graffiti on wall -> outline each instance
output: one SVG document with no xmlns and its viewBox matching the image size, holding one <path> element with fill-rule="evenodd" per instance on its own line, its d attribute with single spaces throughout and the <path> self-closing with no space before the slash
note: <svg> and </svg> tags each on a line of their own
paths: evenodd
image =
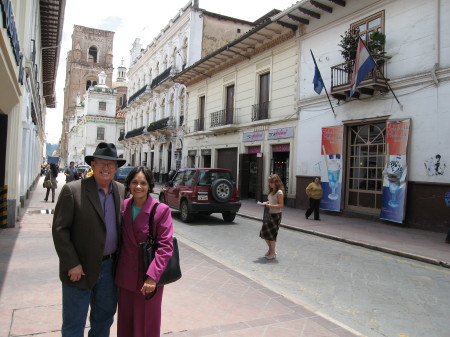
<svg viewBox="0 0 450 337">
<path fill-rule="evenodd" d="M 431 157 L 424 162 L 425 168 L 428 176 L 433 176 L 444 175 L 447 165 L 442 159 L 441 154 L 437 154 L 433 157 Z"/>
</svg>

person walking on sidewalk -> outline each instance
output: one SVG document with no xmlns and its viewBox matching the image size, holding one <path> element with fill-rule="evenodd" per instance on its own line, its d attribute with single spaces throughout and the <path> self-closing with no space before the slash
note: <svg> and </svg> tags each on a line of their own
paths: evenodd
<svg viewBox="0 0 450 337">
<path fill-rule="evenodd" d="M 310 206 L 307 210 L 305 214 L 305 218 L 308 219 L 310 215 L 314 212 L 314 220 L 320 220 L 319 211 L 320 203 L 321 197 L 322 199 L 323 192 L 321 184 L 321 178 L 319 177 L 315 177 L 313 182 L 312 182 L 307 186 L 306 190 L 306 194 L 308 195 L 310 202 Z"/>
<path fill-rule="evenodd" d="M 47 203 L 49 195 L 51 189 L 52 195 L 52 202 L 54 202 L 55 198 L 55 191 L 57 187 L 57 182 L 58 170 L 55 163 L 50 163 L 50 168 L 47 172 L 44 181 L 44 185 L 47 189 L 45 200 Z"/>
<path fill-rule="evenodd" d="M 62 307 L 63 319 L 61 337 L 80 337 L 84 336 L 87 314 L 90 306 L 90 327 L 89 336 L 102 337 L 108 337 L 113 320 L 117 305 L 117 288 L 114 281 L 113 269 L 118 248 L 121 222 L 121 211 L 125 189 L 123 185 L 112 180 L 117 168 L 125 164 L 125 160 L 118 158 L 115 144 L 101 142 L 97 147 L 93 155 L 85 157 L 86 163 L 92 166 L 96 173 L 93 177 L 64 185 L 59 196 L 55 209 L 52 227 L 53 240 L 59 259 L 59 276 L 62 283 Z"/>
<path fill-rule="evenodd" d="M 161 308 L 164 286 L 156 286 L 173 252 L 173 223 L 170 208 L 162 203 L 155 205 L 159 202 L 150 195 L 153 190 L 154 184 L 151 170 L 143 165 L 133 169 L 126 178 L 126 188 L 133 197 L 125 199 L 123 212 L 122 243 L 117 266 L 116 281 L 119 290 L 118 297 L 117 337 L 159 337 L 161 325 Z M 152 224 L 152 234 L 158 244 L 154 259 L 145 273 L 142 264 L 142 258 L 139 253 L 139 243 L 147 240 L 149 232 L 149 216 L 157 205 Z M 143 281 L 144 274 L 148 277 Z"/>
<path fill-rule="evenodd" d="M 71 182 L 75 180 L 78 180 L 78 175 L 77 171 L 74 167 L 74 163 L 72 160 L 69 167 L 65 169 L 64 174 L 66 177 L 66 183 Z"/>
<path fill-rule="evenodd" d="M 284 206 L 284 187 L 280 177 L 276 174 L 269 175 L 268 182 L 269 186 L 268 201 L 261 203 L 261 205 L 265 207 L 265 213 L 262 226 L 260 233 L 260 237 L 265 240 L 265 241 L 268 246 L 268 250 L 265 256 L 266 259 L 271 260 L 276 258 L 276 241 L 282 215 L 281 210 Z"/>
</svg>

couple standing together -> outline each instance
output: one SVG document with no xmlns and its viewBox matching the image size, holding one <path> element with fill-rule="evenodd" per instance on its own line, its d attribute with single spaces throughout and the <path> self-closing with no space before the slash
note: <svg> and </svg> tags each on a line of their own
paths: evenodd
<svg viewBox="0 0 450 337">
<path fill-rule="evenodd" d="M 90 327 L 89 336 L 108 337 L 117 307 L 117 337 L 160 337 L 161 306 L 164 287 L 156 286 L 172 254 L 173 248 L 172 238 L 173 224 L 169 207 L 163 204 L 158 207 L 154 216 L 153 235 L 159 245 L 154 259 L 146 272 L 147 278 L 143 281 L 143 270 L 142 262 L 139 258 L 139 243 L 147 240 L 149 227 L 149 214 L 157 201 L 149 195 L 153 188 L 153 179 L 151 171 L 145 167 L 136 167 L 128 175 L 125 186 L 112 180 L 118 167 L 125 165 L 125 160 L 118 158 L 115 146 L 111 143 L 100 143 L 92 156 L 85 156 L 85 162 L 93 168 L 95 175 L 89 178 L 68 183 L 62 189 L 55 208 L 52 229 L 54 243 L 59 259 L 59 274 L 62 285 L 62 302 L 63 314 L 62 337 L 84 337 L 87 314 L 90 307 Z M 124 200 L 126 190 L 131 193 L 132 197 Z M 151 293 L 155 295 L 149 300 L 144 299 Z"/>
</svg>

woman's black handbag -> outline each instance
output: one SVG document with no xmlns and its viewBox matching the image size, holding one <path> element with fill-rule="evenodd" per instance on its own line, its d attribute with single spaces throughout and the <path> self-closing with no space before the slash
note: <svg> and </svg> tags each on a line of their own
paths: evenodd
<svg viewBox="0 0 450 337">
<path fill-rule="evenodd" d="M 143 260 L 143 277 L 145 282 L 147 277 L 146 273 L 150 264 L 153 260 L 155 256 L 155 253 L 158 248 L 158 244 L 153 237 L 152 232 L 152 228 L 154 220 L 154 217 L 158 204 L 160 203 L 156 202 L 150 214 L 149 219 L 149 235 L 147 241 L 140 243 L 140 248 L 142 252 Z M 165 285 L 179 280 L 182 276 L 179 260 L 179 251 L 177 241 L 175 237 L 173 237 L 173 253 L 157 285 Z"/>
</svg>

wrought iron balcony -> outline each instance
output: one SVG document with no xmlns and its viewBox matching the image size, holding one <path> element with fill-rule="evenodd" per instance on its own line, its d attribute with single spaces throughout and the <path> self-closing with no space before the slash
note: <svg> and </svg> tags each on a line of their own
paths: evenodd
<svg viewBox="0 0 450 337">
<path fill-rule="evenodd" d="M 257 121 L 262 120 L 269 119 L 269 113 L 270 101 L 266 101 L 268 102 L 263 102 L 259 104 L 256 104 L 252 106 L 252 121 Z"/>
<path fill-rule="evenodd" d="M 144 86 L 131 96 L 130 97 L 128 101 L 128 105 L 129 104 L 132 102 L 145 92 L 145 91 L 147 87 L 147 85 L 144 85 Z"/>
<path fill-rule="evenodd" d="M 157 86 L 168 77 L 171 73 L 171 67 L 169 67 L 162 73 L 153 79 L 150 86 L 152 89 Z"/>
<path fill-rule="evenodd" d="M 145 127 L 144 126 L 130 131 L 128 132 L 127 132 L 125 137 L 126 139 L 138 136 L 142 134 Z"/>
<path fill-rule="evenodd" d="M 224 109 L 210 114 L 211 122 L 211 127 L 215 127 L 233 124 L 234 118 L 235 109 Z"/>
<path fill-rule="evenodd" d="M 354 65 L 354 60 L 331 67 L 331 94 L 334 98 L 344 100 L 350 96 L 351 80 L 352 80 Z M 374 68 L 360 84 L 357 89 L 353 97 L 358 98 L 361 94 L 372 95 L 377 91 L 386 92 L 388 91 L 388 86 L 384 77 L 384 66 L 379 66 Z"/>
<path fill-rule="evenodd" d="M 199 118 L 201 119 L 196 119 L 194 122 L 194 132 L 204 131 L 204 118 Z"/>
<path fill-rule="evenodd" d="M 151 123 L 150 124 L 147 129 L 148 132 L 159 130 L 167 127 L 170 126 L 170 118 L 168 117 Z"/>
</svg>

